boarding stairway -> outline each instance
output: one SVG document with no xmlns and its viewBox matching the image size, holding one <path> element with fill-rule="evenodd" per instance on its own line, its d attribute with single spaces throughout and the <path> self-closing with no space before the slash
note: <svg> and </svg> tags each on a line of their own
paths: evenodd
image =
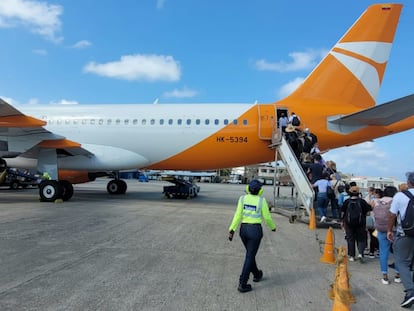
<svg viewBox="0 0 414 311">
<path fill-rule="evenodd" d="M 311 208 L 313 208 L 314 197 L 315 195 L 313 188 L 309 181 L 307 176 L 289 144 L 281 133 L 277 128 L 273 133 L 272 138 L 272 143 L 268 147 L 275 150 L 275 162 L 281 159 L 283 161 L 295 187 L 297 195 L 301 205 L 296 207 L 293 212 L 289 212 L 290 221 L 292 222 L 298 218 L 308 217 L 311 213 Z M 274 187 L 276 187 L 276 179 L 275 177 Z M 304 210 L 306 211 L 306 215 L 304 214 Z M 273 205 L 276 209 L 276 204 Z"/>
</svg>

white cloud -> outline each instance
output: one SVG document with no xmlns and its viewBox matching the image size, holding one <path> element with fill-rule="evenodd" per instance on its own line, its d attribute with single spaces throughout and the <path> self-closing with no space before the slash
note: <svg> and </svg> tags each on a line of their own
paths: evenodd
<svg viewBox="0 0 414 311">
<path fill-rule="evenodd" d="M 77 49 L 81 49 L 86 48 L 92 45 L 92 43 L 87 40 L 81 40 L 77 42 L 73 45 L 70 47 Z"/>
<path fill-rule="evenodd" d="M 259 60 L 255 62 L 255 66 L 256 70 L 265 71 L 288 72 L 311 69 L 315 67 L 322 57 L 326 55 L 328 51 L 322 50 L 311 50 L 304 52 L 295 52 L 289 53 L 289 57 L 292 58 L 292 61 L 288 63 L 283 61 L 271 63 L 264 59 Z"/>
<path fill-rule="evenodd" d="M 50 102 L 51 105 L 77 105 L 80 104 L 76 101 L 68 100 L 64 99 L 60 99 L 62 100 Z"/>
<path fill-rule="evenodd" d="M 35 49 L 34 48 L 33 53 L 40 55 L 47 55 L 47 51 L 43 49 Z"/>
<path fill-rule="evenodd" d="M 338 170 L 344 173 L 369 176 L 392 176 L 391 168 L 385 163 L 390 163 L 391 157 L 387 153 L 380 149 L 375 142 L 365 142 L 359 144 L 347 147 L 338 148 L 323 154 L 323 158 L 326 160 L 332 160 L 336 162 Z"/>
<path fill-rule="evenodd" d="M 304 78 L 300 77 L 298 77 L 293 80 L 283 85 L 278 91 L 278 96 L 281 98 L 285 97 L 289 95 L 294 91 L 301 85 L 304 80 Z"/>
<path fill-rule="evenodd" d="M 156 8 L 158 9 L 162 9 L 164 6 L 166 0 L 157 0 L 156 3 Z"/>
<path fill-rule="evenodd" d="M 164 97 L 175 98 L 190 98 L 195 96 L 198 95 L 198 92 L 194 90 L 189 89 L 185 87 L 182 89 L 175 89 L 171 91 L 167 92 L 166 91 L 163 95 Z"/>
<path fill-rule="evenodd" d="M 32 32 L 40 35 L 53 42 L 60 42 L 63 38 L 56 35 L 61 30 L 61 22 L 59 18 L 63 11 L 62 6 L 58 5 L 50 4 L 43 2 L 31 0 L 0 0 L 0 27 L 7 27 L 11 28 L 18 27 L 23 27 L 28 29 Z"/>
<path fill-rule="evenodd" d="M 181 73 L 179 64 L 172 56 L 154 55 L 134 54 L 136 55 L 126 55 L 121 57 L 119 61 L 116 61 L 100 64 L 93 62 L 88 63 L 83 69 L 84 72 L 89 73 L 93 73 L 101 76 L 126 80 L 133 81 L 133 80 L 150 81 L 179 81 Z"/>
</svg>

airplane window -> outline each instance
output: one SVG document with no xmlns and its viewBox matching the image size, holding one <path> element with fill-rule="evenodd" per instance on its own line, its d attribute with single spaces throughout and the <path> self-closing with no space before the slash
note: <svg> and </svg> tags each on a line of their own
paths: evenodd
<svg viewBox="0 0 414 311">
<path fill-rule="evenodd" d="M 146 125 L 146 119 L 142 119 L 141 123 L 143 124 L 141 125 Z"/>
<path fill-rule="evenodd" d="M 86 124 L 87 120 L 86 119 L 82 119 L 81 123 L 84 125 Z"/>
<path fill-rule="evenodd" d="M 124 122 L 125 125 L 128 125 L 129 123 L 129 119 L 125 119 Z"/>
<path fill-rule="evenodd" d="M 103 119 L 99 119 L 99 125 L 102 125 L 104 121 Z"/>
<path fill-rule="evenodd" d="M 168 122 L 169 125 L 172 125 L 173 123 L 173 119 L 169 119 Z"/>
<path fill-rule="evenodd" d="M 178 119 L 177 122 L 178 125 L 181 125 L 182 123 L 182 119 Z"/>
<path fill-rule="evenodd" d="M 62 120 L 58 119 L 57 122 L 57 124 L 61 124 Z"/>
<path fill-rule="evenodd" d="M 49 124 L 53 124 L 53 120 L 50 120 L 46 122 Z"/>
<path fill-rule="evenodd" d="M 160 119 L 159 123 L 161 124 L 159 125 L 163 125 L 164 123 L 164 119 Z"/>
<path fill-rule="evenodd" d="M 228 119 L 224 119 L 224 125 L 227 125 L 229 123 Z"/>
<path fill-rule="evenodd" d="M 107 121 L 107 125 L 111 125 L 112 121 L 112 119 L 108 119 Z"/>
<path fill-rule="evenodd" d="M 95 119 L 91 119 L 90 122 L 91 125 L 94 125 L 95 123 Z"/>
<path fill-rule="evenodd" d="M 196 119 L 196 124 L 199 125 L 200 125 L 200 119 Z"/>
<path fill-rule="evenodd" d="M 247 125 L 248 123 L 247 119 L 244 119 L 243 121 L 243 125 Z"/>
<path fill-rule="evenodd" d="M 191 119 L 187 119 L 186 122 L 187 125 L 190 125 L 191 123 Z"/>
<path fill-rule="evenodd" d="M 233 122 L 234 125 L 237 125 L 238 124 L 238 120 L 236 119 L 234 119 Z"/>
<path fill-rule="evenodd" d="M 70 122 L 70 120 L 66 119 L 65 122 L 65 124 L 69 124 Z"/>
<path fill-rule="evenodd" d="M 217 119 L 215 119 L 214 123 L 215 125 L 219 125 L 219 120 Z"/>
<path fill-rule="evenodd" d="M 74 123 L 76 125 L 78 122 L 77 118 L 76 120 L 75 118 L 73 121 L 73 125 Z"/>
<path fill-rule="evenodd" d="M 153 125 L 155 124 L 155 120 L 153 119 L 152 118 L 150 122 L 152 126 Z"/>
<path fill-rule="evenodd" d="M 120 123 L 120 119 L 116 119 L 115 121 L 116 125 L 119 125 Z"/>
<path fill-rule="evenodd" d="M 137 119 L 133 119 L 133 125 L 137 125 L 138 121 Z"/>
<path fill-rule="evenodd" d="M 210 121 L 211 120 L 207 119 L 205 121 L 205 125 L 209 125 Z"/>
</svg>

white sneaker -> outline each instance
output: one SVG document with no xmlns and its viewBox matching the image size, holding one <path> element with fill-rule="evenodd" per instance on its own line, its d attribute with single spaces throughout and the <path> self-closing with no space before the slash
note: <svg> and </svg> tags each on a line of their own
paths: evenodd
<svg viewBox="0 0 414 311">
<path fill-rule="evenodd" d="M 351 256 L 348 257 L 350 258 L 348 258 L 350 262 L 354 262 L 355 260 L 355 258 Z"/>
<path fill-rule="evenodd" d="M 326 217 L 324 216 L 322 216 L 320 222 L 326 222 Z"/>
<path fill-rule="evenodd" d="M 401 283 L 401 278 L 396 276 L 394 279 L 394 282 L 397 283 Z"/>
<path fill-rule="evenodd" d="M 359 259 L 361 263 L 364 263 L 364 258 L 361 253 L 360 255 L 359 253 L 358 257 L 358 261 Z"/>
<path fill-rule="evenodd" d="M 382 280 L 382 284 L 387 285 L 391 284 L 390 283 L 388 279 L 386 279 L 382 278 L 381 282 Z"/>
</svg>

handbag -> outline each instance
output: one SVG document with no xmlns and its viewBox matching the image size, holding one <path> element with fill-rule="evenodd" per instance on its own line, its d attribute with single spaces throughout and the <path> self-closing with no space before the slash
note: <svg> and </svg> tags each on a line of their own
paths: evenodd
<svg viewBox="0 0 414 311">
<path fill-rule="evenodd" d="M 328 185 L 327 187 L 326 194 L 327 192 L 327 196 L 329 199 L 333 199 L 337 196 L 335 196 L 335 191 L 332 187 Z"/>
</svg>

